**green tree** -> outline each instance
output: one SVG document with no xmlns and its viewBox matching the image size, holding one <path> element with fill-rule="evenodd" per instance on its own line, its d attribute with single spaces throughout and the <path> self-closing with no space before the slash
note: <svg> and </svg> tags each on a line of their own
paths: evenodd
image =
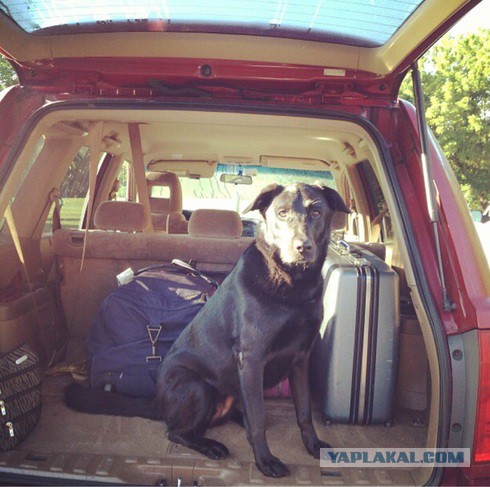
<svg viewBox="0 0 490 487">
<path fill-rule="evenodd" d="M 14 85 L 18 83 L 17 76 L 10 63 L 5 58 L 0 55 L 0 91 L 9 86 Z"/>
<path fill-rule="evenodd" d="M 490 29 L 480 29 L 475 33 L 457 36 L 446 36 L 423 57 L 420 63 L 420 68 L 425 100 L 427 121 L 436 136 L 460 183 L 470 208 L 483 210 L 490 202 Z M 407 76 L 402 85 L 400 96 L 413 102 L 411 77 Z"/>
</svg>

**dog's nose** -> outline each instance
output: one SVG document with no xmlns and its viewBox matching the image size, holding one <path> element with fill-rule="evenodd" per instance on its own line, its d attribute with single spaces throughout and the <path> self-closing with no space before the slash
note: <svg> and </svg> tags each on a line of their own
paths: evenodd
<svg viewBox="0 0 490 487">
<path fill-rule="evenodd" d="M 300 253 L 302 253 L 307 252 L 312 250 L 312 245 L 310 241 L 308 240 L 298 240 L 298 239 L 294 241 L 294 248 Z"/>
</svg>

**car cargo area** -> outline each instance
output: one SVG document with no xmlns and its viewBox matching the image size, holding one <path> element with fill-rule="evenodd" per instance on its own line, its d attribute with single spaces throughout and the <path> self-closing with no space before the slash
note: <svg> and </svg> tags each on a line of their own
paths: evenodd
<svg viewBox="0 0 490 487">
<path fill-rule="evenodd" d="M 72 379 L 67 375 L 46 378 L 43 384 L 43 410 L 41 419 L 31 436 L 15 450 L 0 455 L 0 465 L 7 471 L 27 471 L 76 480 L 91 480 L 99 482 L 122 482 L 132 484 L 156 485 L 165 479 L 168 485 L 177 485 L 180 478 L 182 485 L 238 485 L 247 484 L 300 485 L 415 485 L 418 477 L 404 469 L 336 469 L 321 471 L 317 460 L 310 456 L 303 447 L 291 399 L 268 399 L 266 403 L 267 419 L 267 435 L 271 451 L 291 467 L 293 475 L 285 479 L 267 479 L 255 468 L 252 451 L 243 428 L 235 423 L 229 422 L 209 430 L 207 436 L 225 443 L 231 452 L 229 460 L 212 461 L 193 451 L 169 442 L 166 437 L 164 423 L 145 419 L 89 415 L 70 411 L 63 403 L 63 389 Z M 334 446 L 353 447 L 419 447 L 425 444 L 428 429 L 422 424 L 422 416 L 412 411 L 398 409 L 392 427 L 381 425 L 362 426 L 338 424 L 327 426 L 320 421 L 318 410 L 314 413 L 317 432 L 320 437 Z"/>
<path fill-rule="evenodd" d="M 25 341 L 39 354 L 43 367 L 43 400 L 41 418 L 33 432 L 17 448 L 0 454 L 0 475 L 36 477 L 36 482 L 76 484 L 81 482 L 162 485 L 420 485 L 429 477 L 430 468 L 354 468 L 320 469 L 319 462 L 307 453 L 303 445 L 291 397 L 266 398 L 267 437 L 271 451 L 291 468 L 291 477 L 276 479 L 264 477 L 256 467 L 244 428 L 231 421 L 208 430 L 207 436 L 224 443 L 230 450 L 230 459 L 215 461 L 167 440 L 163 421 L 84 414 L 70 410 L 63 403 L 63 390 L 71 382 L 87 380 L 85 340 L 94 317 L 106 295 L 117 286 L 116 276 L 130 267 L 134 270 L 179 258 L 223 279 L 251 242 L 259 215 L 241 214 L 243 229 L 242 235 L 222 235 L 215 229 L 187 232 L 187 221 L 202 195 L 218 201 L 213 208 L 222 208 L 225 199 L 241 213 L 247 196 L 261 187 L 242 188 L 206 186 L 221 171 L 271 182 L 295 171 L 313 183 L 320 173 L 343 197 L 353 212 L 336 226 L 334 237 L 371 254 L 396 274 L 398 303 L 392 303 L 397 315 L 393 328 L 396 368 L 392 417 L 380 424 L 346 424 L 324 421 L 319 388 L 312 388 L 314 421 L 318 436 L 335 448 L 398 448 L 433 447 L 437 441 L 439 401 L 438 363 L 434 340 L 426 317 L 421 312 L 404 241 L 399 213 L 385 169 L 387 164 L 372 133 L 353 116 L 329 118 L 169 109 L 147 110 L 83 107 L 47 110 L 32 127 L 26 145 L 22 146 L 0 198 L 8 198 L 16 228 L 14 232 L 4 221 L 0 231 L 0 341 L 2 354 Z M 151 232 L 96 227 L 98 206 L 109 200 L 136 201 L 138 172 L 132 129 L 138 126 L 150 198 L 156 195 L 153 188 L 162 174 L 175 173 L 183 187 L 183 208 L 179 208 L 179 230 L 172 231 L 170 215 L 160 227 L 155 213 Z M 97 153 L 98 167 L 97 181 L 88 181 L 95 176 L 77 169 L 89 152 Z M 85 191 L 80 195 L 66 192 L 68 173 Z M 53 190 L 61 190 L 61 225 L 52 214 L 59 201 Z M 15 247 L 17 233 L 25 260 L 24 268 Z M 91 202 L 94 209 L 81 214 Z M 90 221 L 86 231 L 83 221 Z"/>
</svg>

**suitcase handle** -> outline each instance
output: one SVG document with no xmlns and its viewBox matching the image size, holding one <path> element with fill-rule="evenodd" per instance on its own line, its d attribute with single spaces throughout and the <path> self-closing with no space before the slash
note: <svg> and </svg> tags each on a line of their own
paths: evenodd
<svg viewBox="0 0 490 487">
<path fill-rule="evenodd" d="M 351 247 L 349 243 L 342 239 L 339 239 L 336 243 L 345 253 L 345 255 L 351 259 L 354 265 L 359 266 L 363 266 L 370 265 L 368 260 L 362 256 L 364 255 L 356 249 Z"/>
<path fill-rule="evenodd" d="M 348 253 L 351 253 L 351 249 L 350 244 L 345 241 L 346 240 L 340 239 L 338 240 L 338 244 L 344 248 Z"/>
</svg>

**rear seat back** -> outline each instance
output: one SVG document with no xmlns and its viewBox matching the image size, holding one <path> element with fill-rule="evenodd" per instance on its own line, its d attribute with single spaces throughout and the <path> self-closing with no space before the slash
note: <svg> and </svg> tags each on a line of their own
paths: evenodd
<svg viewBox="0 0 490 487">
<path fill-rule="evenodd" d="M 228 238 L 217 238 L 200 236 L 180 235 L 168 235 L 160 233 L 146 234 L 134 233 L 101 232 L 96 230 L 87 232 L 87 241 L 85 259 L 110 259 L 120 261 L 154 261 L 163 262 L 178 258 L 185 261 L 193 260 L 197 262 L 199 269 L 206 270 L 230 270 L 236 263 L 243 252 L 254 239 L 250 237 Z M 60 229 L 55 232 L 53 238 L 53 248 L 57 256 L 81 259 L 85 232 L 80 230 L 70 229 Z"/>
<path fill-rule="evenodd" d="M 80 351 L 71 352 L 71 359 L 84 359 L 84 340 L 97 310 L 105 296 L 117 286 L 116 275 L 130 267 L 135 270 L 151 265 L 169 262 L 176 257 L 184 261 L 194 261 L 199 269 L 205 271 L 228 272 L 233 268 L 243 252 L 254 240 L 250 237 L 241 237 L 238 231 L 241 225 L 240 216 L 235 212 L 223 213 L 219 210 L 205 211 L 197 211 L 193 219 L 194 232 L 190 235 L 169 235 L 161 232 L 153 233 L 141 233 L 142 221 L 135 217 L 134 221 L 140 223 L 132 226 L 117 225 L 101 222 L 109 214 L 100 213 L 96 219 L 98 224 L 105 229 L 118 231 L 89 230 L 86 234 L 83 230 L 69 229 L 59 229 L 53 233 L 53 249 L 59 259 L 62 268 L 63 280 L 61 286 L 61 295 L 67 319 L 70 336 L 80 343 Z M 83 266 L 80 270 L 85 237 L 87 239 Z M 107 213 L 113 211 L 115 206 L 110 207 L 105 204 Z M 134 206 L 135 214 L 139 212 Z"/>
</svg>

